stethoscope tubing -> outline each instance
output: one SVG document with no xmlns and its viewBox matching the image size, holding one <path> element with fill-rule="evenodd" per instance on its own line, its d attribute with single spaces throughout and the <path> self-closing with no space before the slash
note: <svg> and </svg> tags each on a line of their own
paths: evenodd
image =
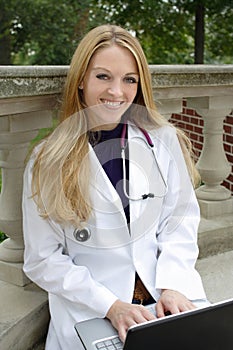
<svg viewBox="0 0 233 350">
<path fill-rule="evenodd" d="M 156 156 L 153 143 L 150 136 L 146 130 L 139 127 L 145 138 L 141 136 L 135 136 L 131 138 L 131 140 L 134 138 L 138 138 L 144 141 L 148 147 L 152 152 L 155 161 L 159 172 L 163 182 L 165 190 L 163 194 L 157 194 L 157 195 L 153 193 L 143 194 L 139 197 L 132 197 L 127 193 L 126 182 L 126 163 L 125 150 L 127 145 L 126 138 L 126 132 L 127 124 L 124 124 L 121 137 L 121 155 L 123 166 L 123 191 L 125 196 L 130 200 L 134 201 L 143 200 L 149 198 L 162 198 L 167 195 L 168 190 L 168 186 L 163 174 L 163 173 Z"/>
</svg>

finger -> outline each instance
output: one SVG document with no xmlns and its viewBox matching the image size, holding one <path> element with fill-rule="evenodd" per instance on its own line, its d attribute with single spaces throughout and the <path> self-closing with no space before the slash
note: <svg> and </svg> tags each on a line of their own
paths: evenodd
<svg viewBox="0 0 233 350">
<path fill-rule="evenodd" d="M 163 306 L 161 302 L 159 300 L 156 304 L 156 314 L 158 318 L 165 317 L 165 311 Z"/>
<path fill-rule="evenodd" d="M 156 309 L 157 317 L 159 318 L 164 317 L 168 315 L 173 314 L 180 313 L 181 310 L 180 309 L 176 304 L 169 303 L 169 305 L 166 305 L 166 308 L 162 302 L 158 302 L 156 305 Z"/>
<path fill-rule="evenodd" d="M 189 309 L 196 309 L 197 308 L 196 305 L 195 305 L 191 302 L 189 302 Z"/>
<path fill-rule="evenodd" d="M 176 314 L 181 312 L 181 309 L 176 305 L 171 305 L 167 310 L 166 308 L 165 315 L 166 315 L 170 313 L 171 314 Z M 184 309 L 183 311 L 185 311 Z"/>
<path fill-rule="evenodd" d="M 143 316 L 147 321 L 156 319 L 156 316 L 147 309 L 144 307 L 142 307 L 142 312 Z"/>
<path fill-rule="evenodd" d="M 147 321 L 156 319 L 155 315 L 148 310 L 147 308 L 142 305 L 138 305 L 134 315 L 134 320 L 138 323 L 146 322 Z"/>
<path fill-rule="evenodd" d="M 192 310 L 196 308 L 194 304 L 193 305 L 190 301 L 186 301 L 188 302 L 184 302 L 179 304 L 172 304 L 168 307 L 168 311 L 172 314 L 180 313 L 181 312 L 188 311 Z M 166 311 L 165 314 L 166 316 Z"/>
<path fill-rule="evenodd" d="M 118 333 L 120 340 L 124 343 L 126 338 L 127 330 L 123 327 L 125 326 L 120 326 L 118 329 Z"/>
<path fill-rule="evenodd" d="M 180 311 L 180 312 L 192 310 L 197 308 L 196 307 L 192 302 L 188 302 L 184 304 L 183 304 L 179 307 Z"/>
</svg>

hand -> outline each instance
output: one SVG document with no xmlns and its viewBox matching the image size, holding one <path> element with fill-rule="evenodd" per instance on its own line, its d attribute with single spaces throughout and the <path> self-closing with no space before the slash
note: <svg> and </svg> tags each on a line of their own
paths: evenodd
<svg viewBox="0 0 233 350">
<path fill-rule="evenodd" d="M 158 318 L 163 317 L 165 316 L 167 312 L 174 314 L 185 311 L 191 310 L 196 308 L 195 305 L 182 294 L 176 291 L 170 290 L 166 289 L 168 290 L 163 290 L 159 299 L 156 305 L 156 313 Z"/>
<path fill-rule="evenodd" d="M 134 304 L 127 303 L 117 300 L 111 307 L 108 312 L 106 316 L 111 322 L 113 326 L 117 329 L 119 336 L 122 342 L 126 341 L 125 340 L 127 331 L 130 326 L 145 322 L 149 320 L 152 320 L 156 318 L 152 313 L 143 306 Z"/>
</svg>

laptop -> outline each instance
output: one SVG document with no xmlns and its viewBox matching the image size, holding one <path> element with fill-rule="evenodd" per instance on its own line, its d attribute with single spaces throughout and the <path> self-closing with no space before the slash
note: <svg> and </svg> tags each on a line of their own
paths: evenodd
<svg viewBox="0 0 233 350">
<path fill-rule="evenodd" d="M 168 316 L 132 326 L 128 330 L 124 345 L 118 337 L 117 332 L 112 326 L 109 320 L 105 319 L 97 318 L 81 322 L 75 324 L 75 328 L 85 350 L 112 350 L 116 349 L 131 350 L 169 350 L 173 349 L 186 350 L 233 350 L 233 299 L 229 299 L 203 307 L 200 306 L 196 309 Z M 154 311 L 154 304 L 146 307 Z"/>
</svg>

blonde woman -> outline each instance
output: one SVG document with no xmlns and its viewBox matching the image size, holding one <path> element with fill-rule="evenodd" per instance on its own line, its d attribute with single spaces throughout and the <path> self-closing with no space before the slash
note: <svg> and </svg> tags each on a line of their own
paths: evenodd
<svg viewBox="0 0 233 350">
<path fill-rule="evenodd" d="M 194 268 L 198 254 L 197 233 L 199 221 L 199 209 L 193 187 L 198 178 L 190 154 L 190 142 L 182 133 L 168 123 L 156 110 L 153 99 L 150 72 L 142 49 L 136 38 L 120 27 L 111 25 L 104 25 L 91 30 L 82 40 L 73 56 L 66 81 L 60 115 L 60 123 L 51 135 L 35 148 L 25 169 L 23 200 L 23 217 L 25 245 L 25 257 L 24 270 L 30 279 L 48 292 L 51 318 L 46 345 L 49 350 L 83 349 L 74 329 L 74 323 L 95 317 L 108 318 L 118 331 L 120 338 L 124 342 L 128 326 L 156 318 L 144 306 L 155 301 L 157 317 L 163 317 L 167 312 L 176 313 L 195 308 L 194 300 L 206 298 L 200 276 Z"/>
</svg>

